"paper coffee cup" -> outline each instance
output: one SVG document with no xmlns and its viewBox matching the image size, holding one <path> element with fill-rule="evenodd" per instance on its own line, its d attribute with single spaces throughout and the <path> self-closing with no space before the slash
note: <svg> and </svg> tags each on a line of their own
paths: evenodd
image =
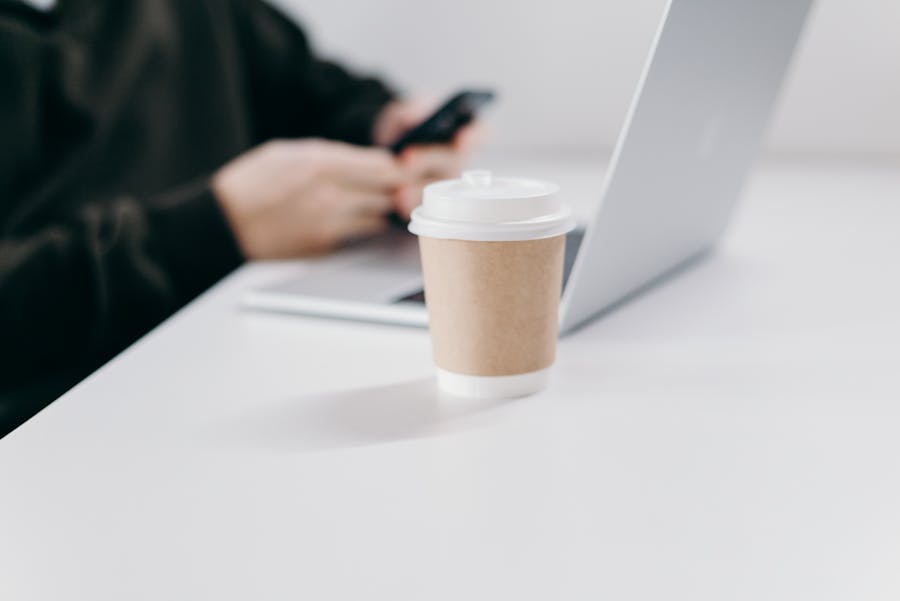
<svg viewBox="0 0 900 601">
<path fill-rule="evenodd" d="M 570 210 L 558 199 L 556 184 L 521 178 L 492 177 L 488 171 L 468 171 L 459 179 L 442 181 L 426 186 L 422 205 L 413 211 L 409 230 L 419 236 L 433 353 L 440 388 L 454 395 L 481 398 L 508 398 L 530 394 L 546 387 L 555 356 L 565 237 L 575 224 Z"/>
</svg>

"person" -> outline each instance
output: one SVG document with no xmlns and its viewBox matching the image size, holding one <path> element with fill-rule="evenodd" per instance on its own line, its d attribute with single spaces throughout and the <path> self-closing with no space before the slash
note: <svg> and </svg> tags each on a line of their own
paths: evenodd
<svg viewBox="0 0 900 601">
<path fill-rule="evenodd" d="M 0 0 L 0 283 L 0 436 L 7 432 L 244 261 L 296 257 L 328 251 L 347 241 L 385 229 L 389 213 L 410 214 L 425 182 L 457 173 L 466 143 L 413 148 L 397 159 L 384 147 L 425 116 L 428 106 L 400 98 L 376 78 L 362 77 L 315 56 L 301 28 L 261 0 L 63 0 L 43 9 L 20 0 Z"/>
</svg>

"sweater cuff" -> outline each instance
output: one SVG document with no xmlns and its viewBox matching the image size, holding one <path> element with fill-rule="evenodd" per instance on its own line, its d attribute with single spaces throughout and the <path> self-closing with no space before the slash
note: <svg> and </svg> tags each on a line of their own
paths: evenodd
<svg viewBox="0 0 900 601">
<path fill-rule="evenodd" d="M 225 215 L 211 190 L 207 179 L 203 178 L 184 185 L 151 199 L 148 218 L 168 272 L 171 276 L 179 296 L 186 300 L 193 298 L 223 277 L 243 262 L 243 257 Z"/>
<path fill-rule="evenodd" d="M 336 126 L 335 137 L 352 144 L 367 146 L 373 144 L 373 133 L 375 122 L 381 111 L 395 96 L 392 92 L 378 84 L 373 84 L 367 93 L 350 107 L 344 110 L 337 120 Z"/>
</svg>

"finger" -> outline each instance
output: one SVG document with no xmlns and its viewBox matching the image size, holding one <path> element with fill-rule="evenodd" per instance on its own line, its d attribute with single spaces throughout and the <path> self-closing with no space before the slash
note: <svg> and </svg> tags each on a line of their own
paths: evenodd
<svg viewBox="0 0 900 601">
<path fill-rule="evenodd" d="M 452 146 L 459 152 L 465 155 L 469 154 L 477 146 L 481 144 L 486 135 L 486 128 L 478 122 L 472 122 L 459 130 L 455 135 L 452 142 Z"/>
<path fill-rule="evenodd" d="M 396 141 L 404 133 L 426 119 L 436 105 L 435 100 L 425 97 L 417 97 L 412 99 L 395 100 L 387 104 L 381 111 L 376 119 L 373 130 L 373 141 L 380 146 L 386 146 Z"/>
<path fill-rule="evenodd" d="M 320 158 L 325 162 L 325 171 L 338 182 L 359 188 L 378 189 L 385 189 L 404 184 L 407 178 L 407 174 L 392 154 L 384 148 L 364 147 L 334 142 L 329 145 L 326 156 Z"/>
<path fill-rule="evenodd" d="M 387 228 L 388 223 L 384 216 L 364 215 L 358 215 L 342 221 L 336 226 L 335 237 L 341 241 L 348 241 L 373 235 L 383 231 Z"/>
<path fill-rule="evenodd" d="M 399 119 L 401 127 L 408 129 L 417 125 L 424 121 L 427 117 L 433 113 L 437 106 L 437 100 L 435 97 L 427 96 L 418 96 L 408 100 L 402 101 L 399 113 Z"/>
<path fill-rule="evenodd" d="M 376 191 L 369 189 L 354 187 L 346 187 L 340 189 L 335 195 L 335 204 L 340 212 L 373 215 L 384 215 L 393 208 L 393 201 L 392 194 L 396 188 Z"/>
<path fill-rule="evenodd" d="M 399 215 L 405 219 L 409 219 L 413 210 L 421 203 L 422 197 L 422 186 L 412 185 L 410 186 L 405 186 L 397 190 L 394 197 L 394 209 Z"/>
<path fill-rule="evenodd" d="M 463 163 L 462 154 L 449 145 L 424 145 L 411 148 L 405 151 L 401 157 L 401 163 L 407 171 L 408 175 L 417 180 L 453 177 L 459 173 Z"/>
</svg>

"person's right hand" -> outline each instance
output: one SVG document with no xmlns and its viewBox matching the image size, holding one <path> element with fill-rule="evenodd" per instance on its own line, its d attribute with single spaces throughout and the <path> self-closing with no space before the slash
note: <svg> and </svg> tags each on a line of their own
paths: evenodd
<svg viewBox="0 0 900 601">
<path fill-rule="evenodd" d="M 375 233 L 386 227 L 385 215 L 392 209 L 392 192 L 405 182 L 403 169 L 386 149 L 361 147 L 337 142 L 314 139 L 273 141 L 263 144 L 239 156 L 219 169 L 212 177 L 211 187 L 231 226 L 241 250 L 247 259 L 270 259 L 296 257 L 324 252 L 347 240 Z"/>
</svg>

